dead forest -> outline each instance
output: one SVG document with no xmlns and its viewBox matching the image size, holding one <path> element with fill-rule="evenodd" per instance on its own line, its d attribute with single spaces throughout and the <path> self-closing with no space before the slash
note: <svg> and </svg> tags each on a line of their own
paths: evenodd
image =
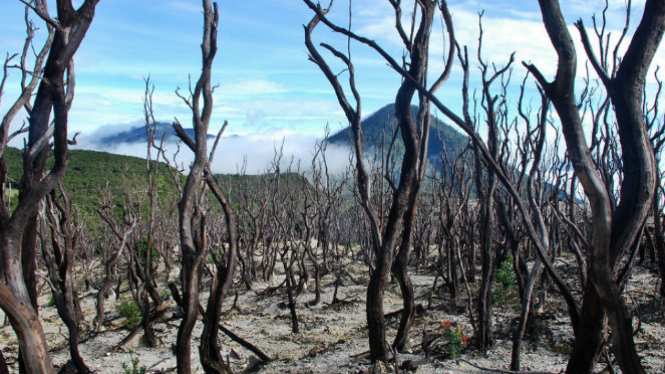
<svg viewBox="0 0 665 374">
<path fill-rule="evenodd" d="M 212 159 L 223 156 L 225 123 L 212 142 L 208 138 L 218 87 L 212 77 L 218 45 L 219 8 L 210 0 L 202 0 L 201 71 L 175 93 L 192 116 L 172 121 L 182 149 L 195 157 L 185 166 L 164 149 L 153 108 L 154 84 L 146 78 L 143 103 L 147 146 L 142 191 L 112 192 L 107 182 L 99 181 L 96 208 L 83 213 L 63 182 L 76 136 L 68 132 L 68 114 L 75 96 L 75 54 L 91 27 L 99 0 L 83 0 L 76 8 L 70 0 L 16 0 L 25 4 L 25 40 L 23 50 L 6 54 L 0 86 L 0 99 L 9 102 L 0 127 L 0 307 L 5 324 L 0 330 L 0 373 L 119 373 L 344 372 L 648 373 L 663 372 L 665 272 L 665 171 L 662 162 L 665 127 L 659 69 L 652 64 L 665 30 L 665 1 L 645 0 L 641 20 L 630 20 L 632 3 L 627 1 L 625 25 L 609 25 L 604 14 L 588 15 L 592 26 L 565 19 L 558 0 L 538 0 L 543 24 L 557 58 L 555 76 L 546 76 L 542 66 L 516 60 L 509 50 L 503 63 L 488 61 L 483 54 L 483 14 L 478 15 L 478 50 L 470 50 L 455 38 L 455 19 L 446 0 L 384 1 L 394 13 L 395 35 L 402 44 L 400 55 L 351 28 L 352 5 L 301 0 L 312 18 L 303 21 L 303 47 L 342 109 L 352 133 L 346 172 L 330 173 L 327 139 L 315 144 L 310 162 L 291 161 L 276 146 L 274 159 L 262 175 L 214 175 Z M 394 119 L 385 125 L 380 146 L 367 144 L 363 131 L 362 91 L 358 89 L 351 46 L 373 50 L 402 82 L 394 95 Z M 469 143 L 459 152 L 428 156 L 434 114 L 466 135 Z M 24 135 L 21 181 L 10 184 L 6 159 L 9 141 Z M 10 75 L 20 75 L 20 96 L 12 97 L 4 91 Z M 449 108 L 439 92 L 455 90 L 464 105 Z M 557 355 L 555 369 L 539 365 L 539 349 Z M 119 337 L 96 353 L 88 346 L 109 336 Z M 433 41 L 444 38 L 443 56 L 433 56 Z M 116 369 L 90 365 L 105 356 Z M 449 84 L 451 74 L 462 74 L 462 87 Z M 29 115 L 22 127 L 15 119 L 21 110 Z M 319 369 L 303 366 L 318 359 Z M 610 38 L 608 29 L 624 30 Z M 589 60 L 581 71 L 577 60 Z"/>
</svg>

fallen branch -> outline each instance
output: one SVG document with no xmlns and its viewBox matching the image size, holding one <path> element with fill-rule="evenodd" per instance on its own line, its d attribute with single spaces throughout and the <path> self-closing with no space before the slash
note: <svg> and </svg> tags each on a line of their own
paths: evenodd
<svg viewBox="0 0 665 374">
<path fill-rule="evenodd" d="M 221 324 L 219 324 L 219 328 L 231 339 L 239 344 L 243 347 L 249 350 L 255 354 L 262 362 L 267 363 L 273 360 L 272 359 L 255 346 L 237 335 Z"/>
<path fill-rule="evenodd" d="M 404 312 L 404 308 L 385 314 L 384 317 L 385 319 L 389 319 L 394 317 L 399 316 Z M 425 309 L 422 305 L 418 304 L 416 304 L 416 316 L 422 314 L 425 310 Z"/>
<path fill-rule="evenodd" d="M 370 352 L 369 350 L 358 353 L 350 355 L 350 358 L 361 359 L 368 357 L 369 357 Z"/>
<path fill-rule="evenodd" d="M 404 310 L 403 308 L 386 314 L 384 316 L 385 319 L 389 319 L 402 314 Z"/>
<path fill-rule="evenodd" d="M 328 306 L 332 306 L 340 304 L 350 304 L 363 301 L 357 296 L 359 295 L 353 295 L 347 297 L 343 299 L 338 298 L 335 296 L 331 303 L 324 303 Z"/>
<path fill-rule="evenodd" d="M 252 352 L 265 364 L 273 360 L 258 348 L 252 344 L 237 335 L 225 327 L 220 323 L 219 326 L 220 330 L 226 334 L 231 339 Z M 170 282 L 169 288 L 177 304 L 181 307 L 182 299 L 176 285 Z M 199 302 L 198 307 L 199 311 L 202 316 L 205 316 L 205 310 Z M 238 296 L 236 292 L 236 301 Z M 235 306 L 235 300 L 234 303 Z"/>
<path fill-rule="evenodd" d="M 401 369 L 411 371 L 415 371 L 420 366 L 426 365 L 432 362 L 432 358 L 421 358 L 419 359 L 409 360 L 405 360 L 400 367 Z"/>
</svg>

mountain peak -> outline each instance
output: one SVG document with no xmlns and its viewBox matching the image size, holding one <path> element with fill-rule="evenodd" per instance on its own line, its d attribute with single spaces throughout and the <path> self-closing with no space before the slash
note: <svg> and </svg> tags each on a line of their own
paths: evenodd
<svg viewBox="0 0 665 374">
<path fill-rule="evenodd" d="M 462 151 L 468 142 L 468 137 L 460 133 L 447 124 L 435 117 L 431 115 L 431 122 L 428 152 L 428 158 L 432 163 L 439 164 L 439 157 L 441 152 L 445 149 L 448 157 L 454 157 Z M 368 152 L 379 147 L 383 141 L 387 145 L 391 140 L 396 124 L 395 108 L 394 104 L 388 104 L 378 110 L 363 120 L 361 124 L 365 141 L 365 145 Z M 353 137 L 351 128 L 347 127 L 329 137 L 328 142 L 332 144 L 345 145 L 350 145 Z M 417 114 L 418 106 L 411 106 L 413 117 Z M 397 148 L 403 147 L 401 137 L 397 137 Z"/>
<path fill-rule="evenodd" d="M 146 143 L 146 131 L 144 125 L 137 125 L 126 130 L 117 132 L 102 137 L 98 140 L 103 144 L 134 143 Z M 164 142 L 173 142 L 180 141 L 175 132 L 171 124 L 166 122 L 156 122 L 156 131 L 155 140 L 160 141 L 164 137 Z M 193 128 L 186 128 L 185 131 L 192 139 L 195 137 Z M 214 139 L 213 135 L 208 134 L 208 139 Z"/>
</svg>

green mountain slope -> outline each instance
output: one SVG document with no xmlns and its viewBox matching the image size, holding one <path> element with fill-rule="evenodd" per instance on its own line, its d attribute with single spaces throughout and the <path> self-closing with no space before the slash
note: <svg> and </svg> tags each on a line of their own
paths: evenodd
<svg viewBox="0 0 665 374">
<path fill-rule="evenodd" d="M 99 205 L 100 192 L 107 184 L 115 204 L 125 204 L 125 190 L 131 194 L 133 203 L 142 202 L 147 212 L 147 183 L 145 159 L 88 150 L 69 150 L 69 165 L 64 181 L 72 201 L 82 213 L 96 219 L 96 210 Z M 216 175 L 219 184 L 234 206 L 241 201 L 246 193 L 254 198 L 265 193 L 266 189 L 271 190 L 268 186 L 274 175 Z M 158 193 L 160 206 L 169 209 L 175 209 L 175 204 L 178 198 L 172 177 L 164 164 L 160 162 L 158 172 Z M 12 206 L 18 202 L 18 188 L 22 175 L 22 158 L 20 149 L 8 148 L 4 155 L 8 170 L 8 181 L 12 186 Z M 303 188 L 312 188 L 308 182 L 304 187 L 302 177 L 296 173 L 283 173 L 280 184 L 284 194 L 301 193 Z M 210 201 L 215 210 L 220 208 L 212 195 Z M 185 182 L 185 175 L 180 174 L 181 183 Z"/>
<path fill-rule="evenodd" d="M 100 191 L 107 183 L 115 202 L 120 203 L 124 201 L 123 187 L 132 192 L 144 195 L 147 188 L 146 163 L 145 159 L 134 157 L 87 150 L 69 150 L 69 166 L 64 181 L 73 203 L 83 212 L 88 213 L 94 212 L 99 203 Z M 22 158 L 20 149 L 8 148 L 4 155 L 7 164 L 9 181 L 17 191 L 22 174 Z M 173 181 L 164 164 L 159 163 L 158 190 L 163 194 L 169 191 L 173 191 Z"/>
</svg>

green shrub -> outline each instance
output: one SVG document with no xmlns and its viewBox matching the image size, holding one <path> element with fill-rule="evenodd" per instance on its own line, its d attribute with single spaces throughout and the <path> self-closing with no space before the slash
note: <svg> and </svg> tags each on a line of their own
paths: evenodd
<svg viewBox="0 0 665 374">
<path fill-rule="evenodd" d="M 492 300 L 494 304 L 498 304 L 507 303 L 513 305 L 519 303 L 518 296 L 517 277 L 514 271 L 512 264 L 514 260 L 512 255 L 508 255 L 504 261 L 502 261 L 495 274 L 495 286 L 492 295 Z"/>
<path fill-rule="evenodd" d="M 125 318 L 126 322 L 125 326 L 129 329 L 132 330 L 139 326 L 142 321 L 139 305 L 132 299 L 127 298 L 123 298 L 117 303 L 116 308 L 119 313 L 121 317 Z"/>
<path fill-rule="evenodd" d="M 146 374 L 147 370 L 147 366 L 141 366 L 140 363 L 140 359 L 136 356 L 134 356 L 134 351 L 130 350 L 131 364 L 131 368 L 130 365 L 126 363 L 122 363 L 122 367 L 124 371 L 124 374 Z"/>
</svg>

